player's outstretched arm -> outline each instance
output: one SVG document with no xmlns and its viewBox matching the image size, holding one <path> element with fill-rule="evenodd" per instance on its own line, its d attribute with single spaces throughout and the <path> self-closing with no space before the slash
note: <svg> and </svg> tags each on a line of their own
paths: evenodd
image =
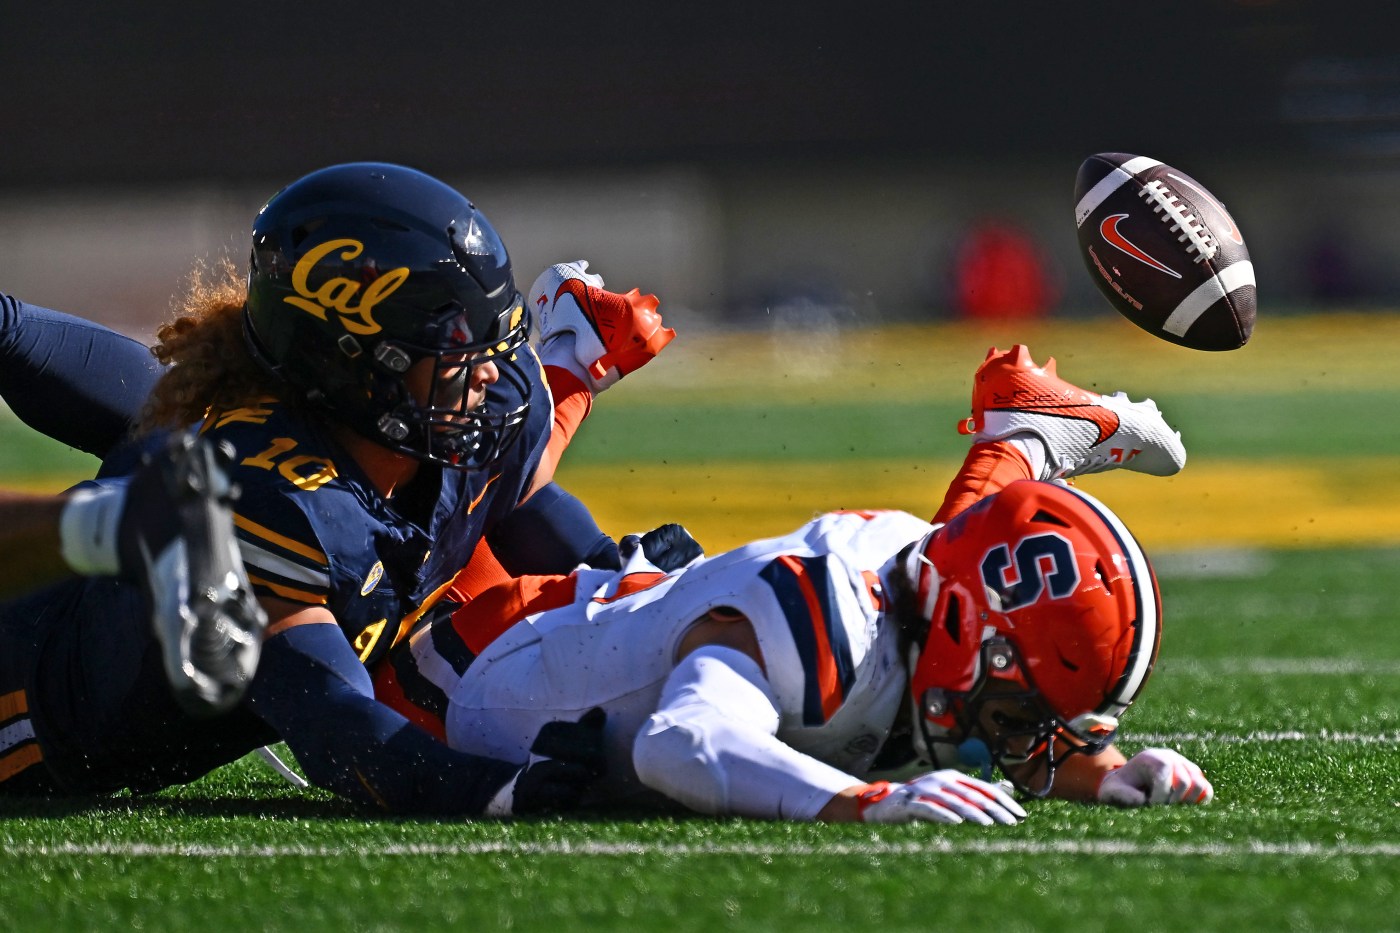
<svg viewBox="0 0 1400 933">
<path fill-rule="evenodd" d="M 1057 741 L 1057 765 L 1048 797 L 1088 803 L 1097 802 L 1100 785 L 1106 776 L 1122 766 L 1126 760 L 1115 746 L 1110 745 L 1097 755 L 1077 754 L 1064 754 L 1064 742 Z M 1038 787 L 1044 785 L 1044 772 L 1043 759 L 1036 760 L 1020 766 L 1002 766 L 1009 776 L 1024 786 Z"/>
<path fill-rule="evenodd" d="M 527 299 L 538 319 L 540 356 L 545 366 L 561 368 L 579 378 L 595 396 L 650 361 L 675 337 L 675 331 L 665 327 L 658 311 L 659 303 L 654 295 L 641 295 L 637 288 L 624 293 L 606 291 L 602 277 L 588 272 L 587 260 L 555 264 L 544 271 L 533 284 Z"/>
<path fill-rule="evenodd" d="M 779 723 L 777 698 L 757 661 L 743 650 L 709 643 L 684 655 L 666 682 L 656 712 L 643 724 L 633 743 L 633 765 L 642 783 L 694 810 L 711 815 L 738 815 L 772 819 L 813 820 L 833 794 L 860 782 L 850 775 L 801 753 L 775 738 Z"/>
<path fill-rule="evenodd" d="M 328 611 L 267 598 L 263 603 L 273 620 L 258 673 L 247 694 L 253 710 L 287 742 L 312 783 L 352 801 L 397 814 L 469 815 L 512 815 L 564 808 L 599 774 L 593 765 L 601 758 L 583 742 L 572 745 L 585 751 L 577 767 L 550 767 L 559 762 L 558 747 L 553 758 L 542 756 L 522 766 L 452 750 L 374 698 L 371 678 Z M 579 723 L 583 731 L 593 730 L 600 746 L 602 721 Z"/>
<path fill-rule="evenodd" d="M 776 737 L 779 721 L 777 699 L 757 660 L 740 647 L 705 643 L 682 658 L 665 685 L 657 711 L 641 729 L 634 742 L 633 765 L 646 785 L 700 812 L 718 815 L 731 814 L 773 819 L 884 822 L 1014 823 L 1026 814 L 1002 789 L 956 772 L 936 772 L 903 784 L 870 784 L 790 747 Z"/>
</svg>

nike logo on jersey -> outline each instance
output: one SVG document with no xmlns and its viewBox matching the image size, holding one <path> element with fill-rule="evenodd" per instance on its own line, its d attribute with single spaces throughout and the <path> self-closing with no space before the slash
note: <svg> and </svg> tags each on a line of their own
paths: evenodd
<svg viewBox="0 0 1400 933">
<path fill-rule="evenodd" d="M 1104 218 L 1100 226 L 1100 233 L 1106 242 L 1135 259 L 1172 277 L 1180 279 L 1182 275 L 1155 259 L 1130 241 L 1118 230 L 1119 222 L 1130 215 L 1121 213 Z"/>
</svg>

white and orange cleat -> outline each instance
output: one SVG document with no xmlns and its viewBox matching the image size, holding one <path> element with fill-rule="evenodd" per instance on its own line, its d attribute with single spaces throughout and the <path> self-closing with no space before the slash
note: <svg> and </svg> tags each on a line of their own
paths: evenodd
<svg viewBox="0 0 1400 933">
<path fill-rule="evenodd" d="M 1050 358 L 1043 367 L 1035 364 L 1026 346 L 1017 345 L 1005 352 L 992 347 L 975 375 L 971 417 L 959 423 L 959 433 L 974 435 L 975 442 L 1004 440 L 1018 434 L 1030 434 L 1041 440 L 1046 450 L 1046 465 L 1040 480 L 1060 479 L 1121 468 L 1158 476 L 1174 475 L 1184 467 L 1187 455 L 1178 433 L 1168 426 L 1152 399 L 1134 403 L 1122 392 L 1104 396 L 1074 386 L 1057 376 L 1055 360 Z"/>
<path fill-rule="evenodd" d="M 546 365 L 562 367 L 582 379 L 595 396 L 623 377 L 649 363 L 675 336 L 674 330 L 664 327 L 655 295 L 643 295 L 635 288 L 624 294 L 606 291 L 601 276 L 587 272 L 588 262 L 583 260 L 552 265 L 537 278 L 527 298 L 539 321 L 540 359 Z"/>
</svg>

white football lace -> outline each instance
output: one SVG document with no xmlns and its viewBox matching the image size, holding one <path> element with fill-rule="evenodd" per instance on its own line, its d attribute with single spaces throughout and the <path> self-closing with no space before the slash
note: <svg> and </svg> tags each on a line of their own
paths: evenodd
<svg viewBox="0 0 1400 933">
<path fill-rule="evenodd" d="M 1154 213 L 1160 214 L 1173 232 L 1181 231 L 1178 242 L 1189 242 L 1186 248 L 1188 253 L 1196 252 L 1194 263 L 1214 258 L 1218 250 L 1218 244 L 1214 237 L 1195 215 L 1190 213 L 1175 194 L 1157 179 L 1149 183 L 1139 190 L 1139 196 L 1151 203 Z"/>
</svg>

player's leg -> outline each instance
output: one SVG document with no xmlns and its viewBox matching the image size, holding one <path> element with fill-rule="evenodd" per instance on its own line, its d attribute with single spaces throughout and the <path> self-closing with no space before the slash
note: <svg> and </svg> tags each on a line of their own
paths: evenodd
<svg viewBox="0 0 1400 933">
<path fill-rule="evenodd" d="M 67 445 L 103 457 L 127 435 L 162 369 L 143 344 L 95 323 L 25 303 L 0 294 L 0 395 L 18 417 L 32 428 Z"/>
<path fill-rule="evenodd" d="M 34 722 L 33 671 L 42 641 L 38 631 L 39 622 L 46 616 L 44 605 L 36 607 L 17 601 L 0 603 L 0 796 L 43 796 L 55 793 L 57 789 L 48 770 L 43 764 L 44 750 L 40 747 Z"/>
<path fill-rule="evenodd" d="M 1036 448 L 1042 446 L 1038 440 L 1017 439 L 973 444 L 958 473 L 948 487 L 939 509 L 931 521 L 936 524 L 944 523 L 982 498 L 996 493 L 1012 482 L 1039 478 L 1040 470 L 1034 461 L 1038 454 L 1042 464 L 1045 456 Z"/>
<path fill-rule="evenodd" d="M 123 567 L 140 581 L 148 596 L 156 638 L 162 647 L 166 672 L 177 698 L 188 712 L 199 715 L 222 712 L 237 703 L 255 674 L 267 618 L 253 594 L 236 542 L 232 505 L 236 495 L 224 465 L 225 456 L 205 440 L 183 433 L 176 435 L 132 477 L 116 536 Z"/>
<path fill-rule="evenodd" d="M 1161 476 L 1173 475 L 1185 465 L 1186 454 L 1178 432 L 1168 426 L 1152 399 L 1134 403 L 1122 392 L 1105 396 L 1079 388 L 1058 377 L 1053 357 L 1042 367 L 1035 364 L 1024 344 L 1005 351 L 991 350 L 975 375 L 972 416 L 959 425 L 960 432 L 973 435 L 976 442 L 998 441 L 1023 437 L 1035 438 L 1044 445 L 1044 466 L 1037 480 L 1058 479 L 1121 468 Z"/>
<path fill-rule="evenodd" d="M 641 295 L 637 288 L 624 293 L 606 291 L 602 277 L 587 271 L 588 263 L 583 260 L 552 265 L 535 280 L 527 299 L 539 322 L 540 356 L 545 365 L 570 370 L 586 383 L 595 396 L 626 375 L 644 366 L 675 338 L 674 330 L 664 327 L 655 295 Z"/>
<path fill-rule="evenodd" d="M 69 576 L 74 572 L 62 555 L 60 521 L 68 496 L 36 495 L 0 489 L 0 599 L 6 599 Z"/>
<path fill-rule="evenodd" d="M 220 740 L 208 741 L 208 729 L 242 731 L 241 722 L 257 720 L 246 714 L 211 724 L 189 718 L 176 704 L 159 662 L 143 596 L 135 586 L 112 577 L 75 578 L 0 604 L 0 731 L 0 795 L 106 794 L 127 786 L 153 789 L 165 780 L 200 774 L 237 756 L 238 750 Z M 254 736 L 268 731 L 255 727 Z"/>
<path fill-rule="evenodd" d="M 1172 475 L 1184 467 L 1185 453 L 1178 433 L 1168 427 L 1153 401 L 1131 402 L 1122 392 L 1106 397 L 1079 388 L 1057 377 L 1053 358 L 1043 367 L 1036 366 L 1024 345 L 1018 345 L 1005 352 L 992 349 L 974 376 L 973 415 L 958 426 L 962 433 L 974 435 L 974 442 L 933 521 L 945 522 L 982 497 L 998 492 L 1011 482 L 1023 479 L 1056 479 L 1121 468 L 1158 475 Z"/>
<path fill-rule="evenodd" d="M 537 613 L 567 605 L 574 600 L 576 579 L 575 575 L 530 575 L 506 579 L 478 594 L 454 612 L 450 623 L 455 633 L 473 654 L 479 654 L 501 634 L 517 622 Z"/>
<path fill-rule="evenodd" d="M 76 573 L 93 576 L 119 576 L 140 583 L 148 599 L 154 633 L 162 648 L 166 671 L 177 698 L 192 713 L 214 713 L 235 704 L 255 672 L 266 617 L 254 599 L 236 543 L 232 507 L 234 493 L 216 449 L 206 441 L 183 433 L 172 436 L 128 479 L 85 484 L 63 496 L 57 530 L 63 562 Z"/>
<path fill-rule="evenodd" d="M 551 265 L 534 281 L 527 300 L 539 320 L 539 354 L 553 404 L 554 415 L 550 439 L 524 498 L 528 500 L 550 483 L 565 449 L 591 410 L 594 397 L 624 376 L 649 363 L 674 337 L 674 330 L 663 327 L 655 296 L 642 296 L 636 288 L 625 294 L 604 291 L 602 277 L 588 272 L 588 262 L 582 260 Z M 465 603 L 491 587 L 508 582 L 511 576 L 489 544 L 483 542 L 454 582 L 449 598 Z M 577 526 L 584 534 L 578 539 L 592 546 L 598 533 L 584 507 L 568 497 L 586 521 Z M 496 537 L 508 534 L 509 528 L 499 528 Z"/>
</svg>

